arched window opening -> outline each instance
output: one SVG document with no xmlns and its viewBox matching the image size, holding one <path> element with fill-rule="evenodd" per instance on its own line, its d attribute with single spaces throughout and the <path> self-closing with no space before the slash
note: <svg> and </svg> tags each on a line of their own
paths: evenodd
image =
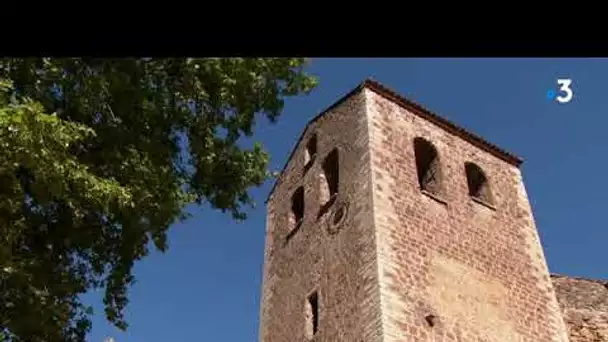
<svg viewBox="0 0 608 342">
<path fill-rule="evenodd" d="M 469 195 L 474 198 L 478 199 L 488 204 L 492 204 L 492 198 L 489 183 L 487 178 L 485 174 L 481 168 L 477 165 L 470 162 L 465 162 L 465 171 L 467 180 Z"/>
<path fill-rule="evenodd" d="M 306 145 L 305 153 L 305 157 L 304 161 L 306 170 L 307 168 L 308 170 L 313 163 L 316 157 L 317 153 L 317 136 L 315 133 L 309 140 Z"/>
<path fill-rule="evenodd" d="M 418 183 L 420 188 L 431 193 L 436 194 L 441 193 L 442 184 L 442 177 L 438 153 L 434 145 L 422 138 L 419 137 L 414 139 L 414 146 L 416 169 L 417 169 Z"/>
<path fill-rule="evenodd" d="M 320 176 L 320 182 L 321 186 L 320 193 L 320 201 L 322 208 L 327 209 L 335 200 L 338 194 L 339 184 L 339 154 L 337 149 L 333 149 L 325 158 L 322 165 L 322 173 Z"/>
</svg>

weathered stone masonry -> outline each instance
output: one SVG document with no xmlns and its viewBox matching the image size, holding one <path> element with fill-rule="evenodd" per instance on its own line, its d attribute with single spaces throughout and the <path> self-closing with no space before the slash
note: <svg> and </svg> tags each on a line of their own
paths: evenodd
<svg viewBox="0 0 608 342">
<path fill-rule="evenodd" d="M 580 278 L 576 278 L 557 275 L 553 275 L 553 281 L 559 302 L 563 312 L 564 319 L 568 327 L 571 342 L 603 342 L 608 341 L 608 281 L 604 281 Z"/>
<path fill-rule="evenodd" d="M 414 104 L 374 81 L 367 80 L 313 120 L 306 128 L 269 197 L 260 329 L 260 340 L 264 342 L 331 341 L 357 342 L 428 341 L 568 341 L 568 335 L 584 333 L 566 328 L 545 260 L 520 171 L 518 158 Z M 571 311 L 565 312 L 568 324 L 582 315 L 601 325 L 606 317 Z M 572 341 L 584 341 L 573 336 Z M 561 291 L 562 283 L 555 284 Z"/>
<path fill-rule="evenodd" d="M 369 141 L 364 95 L 359 92 L 347 98 L 308 126 L 301 140 L 301 144 L 294 152 L 268 202 L 267 231 L 261 316 L 260 339 L 265 342 L 306 341 L 310 330 L 307 324 L 310 320 L 307 297 L 318 290 L 318 330 L 315 334 L 316 341 L 382 341 L 378 273 L 370 186 Z M 325 204 L 325 200 L 331 200 L 323 167 L 327 156 L 336 156 L 339 173 L 338 196 L 333 198 L 330 207 Z M 304 187 L 304 214 L 300 223 L 293 222 L 291 195 L 300 187 Z M 311 139 L 316 140 L 316 155 L 311 156 L 305 148 Z M 340 220 L 340 211 L 345 215 Z"/>
</svg>

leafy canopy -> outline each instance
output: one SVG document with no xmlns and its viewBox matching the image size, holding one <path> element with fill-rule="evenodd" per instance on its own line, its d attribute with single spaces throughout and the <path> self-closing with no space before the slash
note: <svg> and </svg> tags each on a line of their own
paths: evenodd
<svg viewBox="0 0 608 342">
<path fill-rule="evenodd" d="M 257 117 L 262 115 L 274 122 L 281 114 L 284 98 L 308 93 L 316 84 L 315 78 L 305 72 L 306 60 L 301 58 L 207 58 L 203 59 L 183 58 L 160 59 L 142 58 L 108 59 L 54 58 L 0 59 L 0 322 L 0 341 L 83 341 L 90 328 L 90 309 L 82 304 L 78 296 L 93 288 L 105 288 L 105 316 L 120 329 L 127 329 L 123 311 L 128 302 L 127 289 L 134 280 L 132 270 L 134 263 L 147 255 L 150 241 L 161 251 L 167 250 L 166 232 L 173 223 L 186 218 L 185 205 L 207 203 L 213 208 L 232 214 L 235 219 L 246 219 L 243 207 L 253 204 L 247 190 L 267 180 L 268 155 L 258 143 L 248 150 L 237 143 L 242 136 L 251 136 Z"/>
</svg>

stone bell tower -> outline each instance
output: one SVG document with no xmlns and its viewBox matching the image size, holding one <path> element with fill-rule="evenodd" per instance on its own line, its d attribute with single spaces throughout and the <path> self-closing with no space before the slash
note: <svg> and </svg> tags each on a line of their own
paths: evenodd
<svg viewBox="0 0 608 342">
<path fill-rule="evenodd" d="M 485 341 L 490 342 L 549 341 L 564 342 L 568 340 L 519 168 L 521 160 L 399 95 L 373 80 L 366 80 L 307 125 L 268 199 L 264 274 L 261 309 L 260 342 L 300 342 Z"/>
</svg>

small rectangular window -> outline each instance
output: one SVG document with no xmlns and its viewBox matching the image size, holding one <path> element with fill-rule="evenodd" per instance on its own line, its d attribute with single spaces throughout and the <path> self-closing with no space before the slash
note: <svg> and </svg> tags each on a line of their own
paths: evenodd
<svg viewBox="0 0 608 342">
<path fill-rule="evenodd" d="M 292 196 L 292 204 L 291 208 L 292 212 L 291 214 L 292 216 L 291 220 L 293 225 L 292 229 L 298 227 L 302 222 L 304 215 L 305 204 L 304 197 L 305 193 L 304 192 L 304 188 L 301 186 L 296 190 Z"/>
<path fill-rule="evenodd" d="M 316 291 L 308 296 L 306 303 L 306 332 L 307 338 L 311 339 L 315 336 L 318 331 L 319 317 L 319 297 Z"/>
</svg>

